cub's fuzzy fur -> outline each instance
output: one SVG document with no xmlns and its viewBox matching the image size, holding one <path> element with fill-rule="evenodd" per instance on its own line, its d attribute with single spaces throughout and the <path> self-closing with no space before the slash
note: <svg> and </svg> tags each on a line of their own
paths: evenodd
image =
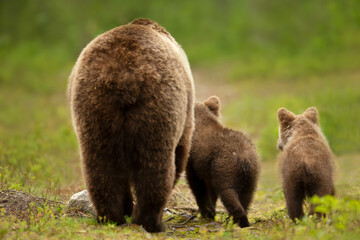
<svg viewBox="0 0 360 240">
<path fill-rule="evenodd" d="M 147 19 L 137 19 L 129 24 L 117 27 L 97 37 L 87 45 L 80 55 L 70 75 L 67 94 L 70 104 L 73 124 L 80 147 L 84 179 L 98 218 L 101 222 L 110 220 L 120 224 L 125 223 L 125 215 L 134 215 L 133 222 L 144 226 L 147 231 L 154 232 L 163 231 L 162 212 L 176 180 L 185 167 L 189 153 L 193 128 L 194 93 L 192 76 L 187 58 L 183 50 L 166 30 L 155 22 Z M 130 185 L 135 189 L 137 202 L 133 213 L 133 199 L 130 189 Z"/>
<path fill-rule="evenodd" d="M 202 216 L 205 217 L 214 218 L 216 202 L 219 195 L 229 214 L 233 218 L 234 222 L 243 227 L 249 226 L 249 222 L 247 216 L 247 211 L 257 185 L 257 180 L 259 173 L 259 165 L 258 158 L 255 147 L 249 138 L 242 133 L 224 127 L 218 120 L 219 116 L 220 100 L 216 97 L 210 97 L 204 103 L 195 103 L 195 127 L 190 155 L 186 170 L 188 182 L 197 202 Z"/>
<path fill-rule="evenodd" d="M 282 177 L 283 185 L 289 217 L 293 220 L 302 218 L 304 214 L 302 205 L 306 196 L 310 197 L 316 195 L 320 196 L 329 195 L 334 195 L 335 191 L 333 181 L 333 174 L 334 170 L 333 155 L 331 150 L 326 140 L 319 127 L 319 114 L 315 107 L 310 107 L 301 115 L 296 115 L 284 108 L 278 109 L 278 117 L 280 126 L 279 133 L 278 148 L 283 151 L 281 155 L 279 164 Z M 311 206 L 310 214 L 314 214 L 314 206 Z"/>
</svg>

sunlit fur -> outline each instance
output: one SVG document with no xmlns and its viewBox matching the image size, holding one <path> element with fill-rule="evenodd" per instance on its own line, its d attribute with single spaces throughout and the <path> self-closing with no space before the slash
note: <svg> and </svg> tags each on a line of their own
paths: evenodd
<svg viewBox="0 0 360 240">
<path fill-rule="evenodd" d="M 217 97 L 211 97 L 202 103 L 196 103 L 195 108 L 195 129 L 188 164 L 186 169 L 188 182 L 197 202 L 202 216 L 205 217 L 214 218 L 215 212 L 216 201 L 219 196 L 230 216 L 232 216 L 235 223 L 242 227 L 250 226 L 247 216 L 247 211 L 252 200 L 256 188 L 259 171 L 259 164 L 256 149 L 250 138 L 241 132 L 229 129 L 223 126 L 219 120 L 220 102 Z"/>
<path fill-rule="evenodd" d="M 147 19 L 137 19 L 131 23 L 113 29 L 97 37 L 86 46 L 80 55 L 70 76 L 67 93 L 71 109 L 73 125 L 79 142 L 82 162 L 84 179 L 99 221 L 103 222 L 109 220 L 120 224 L 125 223 L 125 215 L 134 215 L 133 223 L 143 225 L 147 231 L 154 232 L 163 231 L 162 212 L 174 184 L 185 167 L 189 153 L 194 121 L 193 115 L 194 99 L 193 81 L 186 55 L 180 46 L 166 30 L 156 23 Z M 137 202 L 133 212 L 133 199 L 130 189 L 131 185 L 135 188 Z"/>
<path fill-rule="evenodd" d="M 283 186 L 289 217 L 294 220 L 297 218 L 300 219 L 304 214 L 302 205 L 305 197 L 330 195 L 334 195 L 335 191 L 333 181 L 333 174 L 334 170 L 333 155 L 328 143 L 319 126 L 319 116 L 316 108 L 312 107 L 305 111 L 302 115 L 296 115 L 284 108 L 278 109 L 278 117 L 280 126 L 278 144 L 278 148 L 283 151 L 280 157 L 279 166 L 283 182 Z M 314 214 L 314 206 L 311 206 L 310 214 Z"/>
</svg>

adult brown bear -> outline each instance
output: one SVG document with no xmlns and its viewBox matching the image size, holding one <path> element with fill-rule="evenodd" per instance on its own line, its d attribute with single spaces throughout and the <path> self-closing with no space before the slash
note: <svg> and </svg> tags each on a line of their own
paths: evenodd
<svg viewBox="0 0 360 240">
<path fill-rule="evenodd" d="M 185 167 L 189 152 L 193 128 L 193 102 L 194 96 L 193 81 L 187 57 L 181 47 L 167 31 L 155 22 L 147 19 L 138 19 L 128 24 L 115 28 L 97 37 L 87 45 L 80 55 L 69 78 L 68 95 L 71 109 L 73 125 L 79 142 L 85 182 L 100 222 L 110 220 L 120 224 L 125 223 L 125 215 L 134 215 L 133 222 L 144 226 L 147 231 L 156 232 L 165 230 L 161 221 L 163 209 L 175 182 Z M 135 189 L 137 202 L 133 214 L 133 199 L 130 188 L 132 185 Z"/>
</svg>

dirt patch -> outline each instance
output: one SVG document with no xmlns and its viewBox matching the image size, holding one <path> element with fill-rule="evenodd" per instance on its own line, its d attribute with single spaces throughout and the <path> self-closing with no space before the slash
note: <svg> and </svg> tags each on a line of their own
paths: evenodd
<svg viewBox="0 0 360 240">
<path fill-rule="evenodd" d="M 33 195 L 26 193 L 14 190 L 5 190 L 0 192 L 0 209 L 5 209 L 4 215 L 14 215 L 19 220 L 23 220 L 29 217 L 30 213 L 34 213 L 38 212 L 38 208 L 41 207 L 47 206 L 55 209 L 61 205 L 64 205 L 64 203 L 55 201 L 48 200 L 42 197 L 33 196 Z M 56 215 L 56 210 L 52 212 Z"/>
<path fill-rule="evenodd" d="M 219 97 L 222 104 L 230 103 L 235 97 L 239 94 L 237 90 L 233 85 L 229 84 L 226 80 L 229 73 L 227 69 L 223 67 L 221 68 L 210 69 L 208 68 L 202 68 L 198 67 L 198 68 L 193 69 L 193 76 L 195 85 L 195 89 L 196 101 L 203 101 L 209 97 L 215 95 Z"/>
</svg>

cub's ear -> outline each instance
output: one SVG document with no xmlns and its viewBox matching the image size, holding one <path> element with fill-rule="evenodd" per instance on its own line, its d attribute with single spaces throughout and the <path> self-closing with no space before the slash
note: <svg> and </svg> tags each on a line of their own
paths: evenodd
<svg viewBox="0 0 360 240">
<path fill-rule="evenodd" d="M 212 113 L 217 116 L 219 116 L 220 105 L 220 101 L 218 97 L 216 96 L 212 96 L 210 97 L 206 100 L 204 101 L 204 105 L 209 108 Z"/>
<path fill-rule="evenodd" d="M 294 119 L 295 121 L 295 115 L 291 112 L 284 108 L 280 108 L 277 113 L 278 115 L 278 119 L 281 126 L 282 127 L 287 127 Z"/>
<path fill-rule="evenodd" d="M 307 109 L 306 109 L 304 113 L 303 114 L 305 117 L 315 124 L 319 125 L 318 124 L 319 120 L 319 114 L 316 108 L 315 107 L 311 107 Z"/>
</svg>

